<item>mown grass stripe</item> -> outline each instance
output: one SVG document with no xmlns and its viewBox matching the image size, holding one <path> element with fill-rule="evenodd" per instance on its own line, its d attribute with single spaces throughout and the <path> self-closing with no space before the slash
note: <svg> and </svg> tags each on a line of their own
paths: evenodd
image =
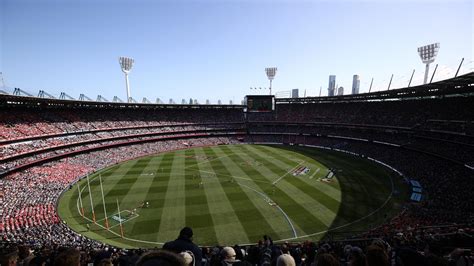
<svg viewBox="0 0 474 266">
<path fill-rule="evenodd" d="M 145 175 L 139 177 L 140 182 L 135 183 L 130 195 L 126 196 L 131 198 L 130 201 L 134 201 L 138 203 L 148 202 L 150 207 L 143 207 L 138 210 L 139 217 L 135 219 L 125 223 L 127 235 L 140 239 L 150 241 L 155 241 L 157 236 L 156 230 L 152 234 L 143 229 L 147 227 L 154 228 L 159 221 L 157 218 L 157 210 L 161 207 L 155 203 L 149 193 L 156 185 L 156 181 L 162 178 L 158 170 L 161 163 L 165 156 L 157 156 L 152 159 L 145 168 L 143 172 Z"/>
<path fill-rule="evenodd" d="M 336 215 L 339 205 L 337 202 L 333 205 L 331 203 L 328 207 L 318 200 L 318 197 L 313 197 L 308 194 L 314 193 L 318 193 L 318 191 L 311 187 L 312 193 L 306 193 L 308 187 L 304 190 L 302 190 L 298 187 L 294 185 L 294 183 L 289 181 L 293 181 L 297 178 L 294 178 L 290 172 L 275 185 L 278 187 L 284 187 L 287 192 L 293 195 L 295 200 L 300 202 L 300 203 L 304 208 L 313 213 L 317 214 L 318 219 L 322 222 L 328 227 L 333 221 Z M 276 160 L 272 161 L 264 157 L 264 155 L 262 152 L 247 145 L 245 148 L 250 152 L 258 156 L 259 160 L 265 162 L 262 170 L 268 169 L 267 173 L 269 177 L 273 174 L 274 177 L 279 178 L 277 171 L 274 169 L 279 169 L 284 172 L 288 169 L 283 165 L 283 161 Z M 325 197 L 321 197 L 322 200 Z"/>
<path fill-rule="evenodd" d="M 114 186 L 113 191 L 114 196 L 118 199 L 121 210 L 131 210 L 137 207 L 138 203 L 133 200 L 134 196 L 133 198 L 128 197 L 131 201 L 126 200 L 128 193 L 129 194 L 133 194 L 132 190 L 133 186 L 137 183 L 141 175 L 144 171 L 146 166 L 151 161 L 153 157 L 147 157 L 137 160 L 136 162 L 127 172 L 118 183 Z M 113 197 L 106 197 L 111 199 L 110 202 L 110 207 L 114 208 L 114 204 Z M 124 184 L 127 184 L 126 188 L 121 188 L 119 187 Z M 110 191 L 108 195 L 112 194 Z"/>
<path fill-rule="evenodd" d="M 302 206 L 303 202 L 294 199 L 296 195 L 291 194 L 291 196 L 283 189 L 278 186 L 263 186 L 259 183 L 257 183 L 260 187 L 267 195 L 271 195 L 271 198 L 285 211 L 296 226 L 303 231 L 297 231 L 298 235 L 303 235 L 317 231 L 324 230 L 327 226 L 322 222 L 312 213 Z M 265 178 L 270 181 L 275 180 L 275 174 L 263 165 L 262 166 L 243 169 L 249 176 L 260 176 Z M 264 161 L 256 154 L 248 151 L 246 151 L 247 156 L 239 155 L 239 157 L 244 161 L 249 158 L 256 160 Z M 245 152 L 245 145 L 238 145 L 240 146 L 222 147 L 224 149 L 240 149 Z"/>
<path fill-rule="evenodd" d="M 221 178 L 219 174 L 226 176 L 243 176 L 248 177 L 237 165 L 234 161 L 227 156 L 221 156 L 230 153 L 229 151 L 225 152 L 217 146 L 208 150 L 210 154 L 221 158 L 212 162 L 211 165 L 220 171 L 215 171 L 222 183 L 224 184 L 223 187 L 229 198 L 233 207 L 237 212 L 237 216 L 244 227 L 250 240 L 254 242 L 261 238 L 263 233 L 273 236 L 275 238 L 281 238 L 285 235 L 287 238 L 289 234 L 283 234 L 287 231 L 292 232 L 281 214 L 271 206 L 259 195 L 254 192 L 243 188 L 235 182 L 229 182 L 227 177 Z M 245 182 L 253 187 L 257 187 L 252 181 Z M 269 222 L 276 218 L 277 224 Z M 265 232 L 261 232 L 262 228 L 265 228 Z M 242 182 L 240 179 L 236 182 Z M 268 215 L 267 217 L 263 213 Z"/>
<path fill-rule="evenodd" d="M 160 220 L 160 224 L 157 239 L 160 242 L 164 242 L 175 239 L 178 235 L 181 228 L 185 227 L 185 205 L 184 194 L 185 190 L 184 177 L 184 162 L 183 151 L 178 151 L 173 154 L 173 160 L 171 166 L 170 177 L 167 188 Z"/>
<path fill-rule="evenodd" d="M 113 184 L 109 181 L 113 180 L 106 179 L 107 181 L 104 192 L 106 198 L 111 198 L 118 199 L 121 205 L 122 197 L 126 195 L 133 185 L 137 180 L 137 174 L 140 175 L 144 169 L 140 166 L 144 162 L 148 163 L 152 158 L 150 157 L 146 157 L 130 162 L 132 163 L 129 167 L 125 173 L 121 174 L 119 172 L 115 172 L 114 175 L 121 176 L 119 180 Z M 119 185 L 124 185 L 122 184 L 127 184 L 127 188 L 123 189 L 119 189 Z M 96 184 L 98 186 L 98 177 L 94 181 Z M 100 190 L 100 187 L 96 188 Z M 123 208 L 128 207 L 127 205 Z"/>
<path fill-rule="evenodd" d="M 202 188 L 199 187 L 200 180 L 196 175 L 196 171 L 189 169 L 190 166 L 195 165 L 196 161 L 195 156 L 196 154 L 194 149 L 189 149 L 185 151 L 186 158 L 185 159 L 185 187 L 186 191 L 185 195 L 186 219 L 186 225 L 192 228 L 194 232 L 193 239 L 195 243 L 217 243 L 217 238 L 213 221 L 206 196 Z"/>
<path fill-rule="evenodd" d="M 279 235 L 281 239 L 295 237 L 291 227 L 283 214 L 275 207 L 271 206 L 260 197 L 258 196 L 253 198 L 249 196 L 253 201 L 267 221 L 271 225 L 273 230 Z M 229 145 L 227 146 L 221 146 L 214 148 L 226 153 L 239 154 L 246 157 L 234 156 L 225 160 L 222 158 L 223 164 L 226 168 L 231 168 L 233 173 L 235 173 L 239 176 L 252 177 L 253 180 L 259 176 L 246 174 L 251 166 L 245 164 L 246 160 L 254 160 L 251 154 L 242 152 L 240 145 Z M 251 187 L 256 190 L 266 195 L 270 198 L 272 198 L 273 194 L 268 194 L 268 188 L 273 193 L 271 184 L 268 180 L 264 183 L 237 179 L 238 182 Z M 297 232 L 304 232 L 301 228 L 290 219 Z M 249 195 L 255 195 L 255 192 L 247 189 L 242 189 Z M 276 240 L 276 236 L 271 236 Z M 258 167 L 257 165 L 252 167 Z M 223 174 L 220 171 L 219 174 Z"/>
<path fill-rule="evenodd" d="M 272 226 L 272 217 L 264 212 L 265 208 L 259 208 L 257 197 L 252 198 L 250 190 L 228 191 L 225 185 L 232 185 L 229 181 L 232 176 L 243 177 L 236 180 L 268 195 L 279 204 L 282 190 L 296 202 L 300 202 L 301 194 L 314 197 L 312 190 L 323 189 L 303 178 L 285 177 L 282 185 L 291 185 L 298 188 L 301 192 L 286 191 L 284 186 L 274 190 L 276 195 L 272 195 L 271 181 L 286 172 L 280 167 L 287 168 L 302 160 L 307 160 L 316 165 L 320 162 L 335 170 L 339 182 L 324 183 L 326 192 L 340 189 L 342 201 L 336 217 L 329 228 L 335 228 L 366 215 L 381 205 L 390 194 L 391 188 L 390 179 L 391 173 L 384 168 L 367 161 L 336 152 L 296 146 L 253 146 L 263 158 L 277 164 L 280 168 L 271 165 L 250 153 L 241 145 L 213 147 L 216 156 L 212 156 L 212 150 L 200 149 L 214 159 L 209 162 L 200 162 L 208 171 L 218 173 L 217 178 L 207 178 L 212 190 L 215 182 L 220 186 L 234 211 L 242 211 L 236 207 L 242 198 L 241 194 L 246 194 L 276 234 L 283 234 Z M 127 236 L 141 240 L 157 241 L 162 211 L 168 190 L 178 189 L 182 184 L 169 184 L 171 169 L 178 167 L 184 168 L 183 180 L 185 191 L 174 204 L 169 204 L 165 208 L 175 208 L 181 201 L 185 203 L 185 224 L 195 220 L 200 222 L 190 224 L 195 228 L 195 238 L 197 242 L 199 235 L 209 235 L 198 231 L 200 227 L 214 222 L 212 215 L 205 217 L 197 217 L 214 203 L 209 202 L 204 188 L 193 189 L 192 179 L 187 180 L 193 172 L 197 173 L 199 167 L 192 166 L 198 161 L 188 155 L 194 153 L 190 150 L 181 152 L 176 155 L 184 157 L 184 166 L 173 165 L 174 152 L 156 156 L 148 162 L 134 160 L 119 164 L 101 171 L 104 183 L 104 191 L 116 190 L 116 194 L 121 194 L 132 186 L 124 198 L 125 202 L 141 200 L 144 194 L 155 202 L 151 202 L 149 210 L 153 213 L 146 217 L 148 210 L 139 210 L 140 217 L 125 224 Z M 124 240 L 86 221 L 78 213 L 76 204 L 77 200 L 77 187 L 65 192 L 61 199 L 58 212 L 71 228 L 89 237 L 124 247 L 153 247 L 155 244 Z M 387 217 L 392 217 L 400 208 L 400 202 L 405 198 L 407 189 L 395 177 L 395 188 L 400 190 L 402 195 L 395 195 L 382 210 L 361 221 L 335 230 L 342 236 L 346 231 L 365 230 L 380 223 Z M 300 226 L 297 221 L 306 220 L 305 227 L 296 230 L 306 233 L 304 229 L 309 228 L 308 234 L 328 229 L 327 227 L 316 224 L 314 218 L 304 213 L 300 219 L 301 211 L 292 213 L 293 209 L 302 208 L 290 202 L 280 204 L 281 208 L 288 207 L 287 212 L 296 226 Z M 153 164 L 159 169 L 159 178 L 154 178 L 152 183 L 134 180 L 141 169 L 152 169 Z M 90 182 L 98 217 L 102 211 L 102 203 L 98 178 Z M 213 245 L 219 240 L 215 235 L 215 240 L 202 238 L 198 244 Z M 83 193 L 83 204 L 89 204 L 87 189 Z M 176 238 L 177 233 L 173 233 L 169 239 L 159 239 L 163 242 Z M 232 238 L 231 244 L 248 242 Z M 252 165 L 252 161 L 260 161 L 263 165 Z M 252 239 L 244 229 L 239 232 Z M 225 215 L 228 209 L 224 208 L 219 215 Z M 314 240 L 324 236 L 319 235 L 310 237 Z M 83 180 L 81 184 L 82 188 L 88 188 Z M 85 224 L 90 224 L 91 230 L 87 231 Z M 241 225 L 240 215 L 235 215 Z M 127 229 L 129 225 L 133 225 L 133 229 Z M 316 162 L 304 156 L 312 157 Z M 226 235 L 230 227 L 226 226 Z M 215 232 L 210 224 L 210 230 Z M 135 172 L 130 168 L 136 167 Z M 325 202 L 320 198 L 318 202 Z M 239 163 L 247 161 L 251 163 Z"/>
<path fill-rule="evenodd" d="M 336 174 L 340 185 L 342 199 L 337 218 L 331 227 L 336 227 L 345 224 L 345 221 L 353 221 L 365 216 L 369 213 L 378 208 L 385 200 L 390 192 L 389 178 L 383 178 L 390 174 L 385 169 L 366 160 L 358 159 L 353 156 L 337 152 L 324 150 L 305 147 L 289 147 L 281 146 L 282 149 L 305 153 L 333 169 L 346 169 Z M 377 214 L 351 226 L 351 228 L 366 228 L 374 220 L 379 220 L 383 214 Z M 372 189 L 368 190 L 368 188 L 378 187 L 376 190 Z"/>
<path fill-rule="evenodd" d="M 152 183 L 148 189 L 146 196 L 150 204 L 150 209 L 148 210 L 152 213 L 150 216 L 151 218 L 147 220 L 143 219 L 136 222 L 133 231 L 140 234 L 142 233 L 153 232 L 155 242 L 158 238 L 158 234 L 161 221 L 161 216 L 163 209 L 164 202 L 168 184 L 170 179 L 170 167 L 173 161 L 174 157 L 174 153 L 167 153 L 160 156 L 161 160 L 159 164 L 155 166 L 156 171 L 156 175 L 153 179 Z"/>
<path fill-rule="evenodd" d="M 294 178 L 286 179 L 290 182 L 299 187 L 305 189 L 306 187 L 306 192 L 312 195 L 316 196 L 321 195 L 319 202 L 332 202 L 332 206 L 337 203 L 338 206 L 341 199 L 341 194 L 340 190 L 326 183 L 318 181 L 314 178 L 310 180 L 309 177 L 311 175 L 311 171 L 316 171 L 312 168 L 309 174 Z M 286 163 L 285 158 L 282 154 L 287 154 L 285 153 L 277 152 L 273 152 L 270 157 L 279 165 L 281 165 L 287 168 L 292 167 Z M 254 146 L 254 148 L 263 152 L 269 151 L 262 146 Z M 309 187 L 316 189 L 319 193 L 313 194 L 311 190 L 308 190 Z M 326 196 L 331 197 L 328 199 L 322 198 Z M 334 181 L 337 181 L 337 175 Z M 328 172 L 326 171 L 319 171 L 322 172 Z M 277 150 L 279 148 L 273 148 Z"/>
<path fill-rule="evenodd" d="M 78 182 L 82 192 L 81 193 L 82 201 L 86 216 L 91 218 L 91 210 L 89 196 L 89 191 L 87 185 L 86 178 L 85 178 Z M 82 218 L 77 210 L 77 202 L 79 195 L 77 188 L 77 183 L 74 187 L 73 192 L 72 199 L 69 203 L 69 208 L 73 209 L 72 214 L 74 215 L 75 219 L 79 219 L 81 224 L 86 224 L 86 221 Z M 102 175 L 103 179 L 108 178 L 114 174 L 121 169 L 130 169 L 125 163 L 120 165 L 111 167 L 89 176 L 90 180 L 93 181 L 94 177 L 100 173 Z M 93 200 L 100 200 L 100 194 L 98 197 L 97 192 L 100 188 L 92 183 L 91 192 L 93 196 Z M 106 181 L 114 184 L 120 180 L 118 178 L 111 181 Z M 104 193 L 111 190 L 106 190 L 107 187 L 104 187 Z"/>
<path fill-rule="evenodd" d="M 270 153 L 269 157 L 278 156 L 276 157 L 285 160 L 293 160 L 297 162 L 305 159 L 307 165 L 311 168 L 315 170 L 319 168 L 319 171 L 312 177 L 317 179 L 317 178 L 325 176 L 329 171 L 326 166 L 322 164 L 318 161 L 314 160 L 307 161 L 308 157 L 306 154 L 302 154 L 294 151 L 290 149 L 281 149 L 282 145 L 252 145 L 254 148 L 262 150 L 265 154 Z"/>
<path fill-rule="evenodd" d="M 105 197 L 106 207 L 108 211 L 107 215 L 110 216 L 117 212 L 117 198 L 118 200 L 122 211 L 136 209 L 139 203 L 135 202 L 136 196 L 133 190 L 135 184 L 138 183 L 141 174 L 145 171 L 146 167 L 153 157 L 146 157 L 130 162 L 132 163 L 129 169 L 123 174 L 119 180 L 112 185 L 108 181 L 114 181 L 106 178 L 102 178 L 104 189 L 104 194 L 108 191 Z M 105 217 L 103 212 L 102 199 L 97 202 L 96 212 L 97 219 L 103 219 L 99 223 L 105 226 Z M 122 224 L 126 232 L 132 231 L 133 225 L 135 221 L 131 220 L 130 222 Z M 97 193 L 99 197 L 101 196 L 99 178 L 96 178 L 95 182 L 97 185 Z M 114 223 L 111 219 L 110 224 Z"/>
<path fill-rule="evenodd" d="M 245 229 L 241 223 L 230 201 L 225 192 L 223 187 L 218 178 L 210 174 L 200 174 L 202 181 L 202 186 L 206 195 L 208 204 L 210 209 L 218 241 L 219 244 L 223 245 L 227 244 L 228 245 L 238 243 L 247 243 L 250 241 L 245 233 Z M 217 160 L 211 162 L 199 164 L 197 166 L 199 170 L 214 172 L 211 163 Z M 206 154 L 202 148 L 198 148 L 195 150 L 197 156 L 206 156 Z"/>
<path fill-rule="evenodd" d="M 119 202 L 121 199 L 121 197 L 127 194 L 128 190 L 119 190 L 115 188 L 116 185 L 121 183 L 124 179 L 123 175 L 119 173 L 117 175 L 117 171 L 124 170 L 124 168 L 120 168 L 110 172 L 102 173 L 102 172 L 89 176 L 90 187 L 94 208 L 95 215 L 97 220 L 104 218 L 102 198 L 99 179 L 99 174 L 103 177 L 102 180 L 104 187 L 104 197 L 108 199 L 113 195 L 114 196 L 120 197 Z M 84 189 L 82 195 L 84 208 L 87 209 L 88 208 L 91 212 L 90 204 L 89 189 L 88 191 L 87 182 L 84 182 Z M 134 171 L 134 166 L 137 165 L 140 160 L 129 162 L 132 164 L 126 169 L 126 173 L 130 173 Z M 112 175 L 122 177 L 119 179 L 111 180 L 107 179 Z M 112 207 L 110 203 L 106 201 L 106 208 L 108 209 Z M 149 160 L 152 158 L 144 158 L 143 160 Z M 131 181 L 135 182 L 134 177 Z"/>
</svg>

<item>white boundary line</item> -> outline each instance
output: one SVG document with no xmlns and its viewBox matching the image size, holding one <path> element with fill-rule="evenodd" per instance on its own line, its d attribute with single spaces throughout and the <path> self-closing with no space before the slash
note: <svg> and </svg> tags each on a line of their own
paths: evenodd
<svg viewBox="0 0 474 266">
<path fill-rule="evenodd" d="M 155 244 L 162 245 L 165 243 L 161 242 L 157 242 L 141 240 L 129 238 L 124 236 L 122 239 L 128 240 L 133 242 L 137 242 L 151 244 Z M 110 231 L 111 226 L 109 229 L 109 230 L 105 227 L 97 223 L 95 223 L 96 225 L 109 232 L 119 237 L 121 237 L 121 235 L 111 230 Z M 80 211 L 78 203 L 78 199 L 77 198 L 76 203 L 77 209 L 79 214 L 81 214 Z M 93 223 L 93 220 L 90 219 L 84 216 L 83 218 Z M 93 238 L 90 238 L 95 240 L 101 242 L 103 242 L 104 241 L 100 241 Z M 97 176 L 93 178 L 95 179 Z M 128 221 L 131 220 L 130 218 Z M 114 227 L 117 225 L 113 226 Z M 137 215 L 136 217 L 138 217 Z"/>
<path fill-rule="evenodd" d="M 287 221 L 293 232 L 294 237 L 297 237 L 297 234 L 293 224 L 292 223 L 289 217 L 280 206 L 276 204 L 275 206 L 276 206 L 283 215 Z M 255 180 L 248 178 L 241 177 L 224 174 L 217 173 L 204 170 L 196 170 L 196 171 L 214 174 L 216 177 L 220 175 L 222 176 L 226 176 L 238 179 L 248 180 L 251 181 L 255 181 Z M 264 200 L 269 200 L 273 201 L 272 199 L 262 192 L 259 191 L 251 187 L 238 182 L 235 183 L 239 185 L 253 191 L 264 198 Z M 295 168 L 299 166 L 301 164 L 305 162 L 303 160 L 300 164 L 289 170 L 291 171 Z M 222 156 L 215 158 L 218 159 L 225 157 L 229 157 L 227 156 Z M 269 182 L 261 181 L 260 182 L 268 183 L 269 185 Z M 234 154 L 238 154 L 236 153 L 232 153 L 231 155 Z"/>
<path fill-rule="evenodd" d="M 223 174 L 216 172 L 212 172 L 204 170 L 190 169 L 195 171 L 207 173 L 214 174 L 218 176 L 222 176 L 233 177 L 231 178 L 246 180 L 256 182 L 265 183 L 270 184 L 270 182 L 261 180 L 256 180 L 249 178 L 242 177 L 229 175 L 225 174 Z"/>
<path fill-rule="evenodd" d="M 184 167 L 184 169 L 187 169 L 191 167 L 197 166 L 201 164 L 207 163 L 218 159 L 231 156 L 232 154 L 228 155 L 226 155 L 217 157 L 210 160 L 207 160 L 200 162 Z"/>
<path fill-rule="evenodd" d="M 309 179 L 313 179 L 313 178 L 320 170 L 320 168 L 317 168 L 313 174 L 309 177 Z"/>
<path fill-rule="evenodd" d="M 293 224 L 292 223 L 289 217 L 278 204 L 275 205 L 284 216 L 287 221 L 293 232 L 294 238 L 297 238 L 297 234 Z M 265 194 L 254 189 L 248 186 L 237 182 L 237 184 L 253 191 L 260 195 L 265 199 L 269 199 L 269 200 L 273 201 L 272 199 Z"/>
<path fill-rule="evenodd" d="M 274 181 L 273 180 L 272 185 L 275 185 L 276 184 L 287 175 L 291 172 L 295 170 L 297 168 L 304 163 L 305 163 L 305 161 L 301 161 L 299 164 L 289 170 L 284 174 Z"/>
<path fill-rule="evenodd" d="M 135 215 L 131 218 L 126 220 L 127 221 L 122 222 L 122 224 L 123 224 L 130 221 L 131 220 L 132 220 L 139 217 L 140 215 L 136 213 L 133 214 Z M 110 229 L 120 225 L 120 223 L 117 224 L 109 227 L 109 229 Z M 125 210 L 128 211 L 130 210 Z"/>
<path fill-rule="evenodd" d="M 378 208 L 367 215 L 349 223 L 336 227 L 326 230 L 315 233 L 309 234 L 295 238 L 292 238 L 282 239 L 274 241 L 275 242 L 285 241 L 290 240 L 295 240 L 300 238 L 304 238 L 317 235 L 328 232 L 336 230 L 341 228 L 346 227 L 358 222 L 371 216 L 377 212 L 385 206 L 392 198 L 394 190 L 394 185 L 392 177 L 390 176 L 391 187 L 391 191 L 390 194 L 382 205 Z"/>
<path fill-rule="evenodd" d="M 133 213 L 130 210 L 126 209 L 122 210 L 119 212 L 122 214 L 124 212 Z M 109 218 L 109 219 L 114 216 L 118 214 L 119 213 L 115 213 L 106 217 Z M 105 216 L 104 218 L 97 220 L 95 221 L 99 222 L 105 220 Z M 139 214 L 135 213 L 135 216 L 139 216 Z M 130 220 L 132 219 L 127 219 L 125 222 L 129 220 Z"/>
<path fill-rule="evenodd" d="M 281 242 L 291 240 L 295 240 L 309 237 L 318 235 L 340 229 L 361 221 L 371 216 L 377 212 L 381 209 L 392 199 L 394 191 L 394 185 L 393 180 L 391 176 L 389 176 L 391 184 L 391 191 L 389 195 L 383 204 L 378 208 L 367 215 L 349 223 L 333 228 L 314 233 L 296 237 L 284 239 L 276 240 L 272 242 Z M 134 242 L 145 243 L 149 244 L 162 245 L 165 243 L 159 242 L 148 241 L 130 238 L 124 236 L 123 239 L 128 240 Z M 76 201 L 76 204 L 78 212 L 80 215 L 79 202 L 79 197 Z M 109 230 L 109 232 L 119 237 L 121 235 L 113 231 Z M 86 217 L 82 217 L 90 222 L 94 222 L 92 220 Z M 246 244 L 240 244 L 243 245 L 253 245 L 256 243 L 248 243 Z M 100 227 L 107 230 L 103 225 L 97 224 Z M 217 158 L 211 159 L 213 160 L 217 159 L 228 156 L 222 156 Z M 185 168 L 191 167 L 196 165 L 191 165 Z M 205 163 L 211 161 L 211 160 L 204 162 L 200 163 Z M 311 147 L 316 148 L 321 149 L 318 147 Z M 97 176 L 92 179 L 93 181 Z M 379 163 L 380 164 L 386 166 L 386 165 Z M 237 145 L 242 145 L 241 143 Z M 101 242 L 98 239 L 97 241 Z"/>
</svg>

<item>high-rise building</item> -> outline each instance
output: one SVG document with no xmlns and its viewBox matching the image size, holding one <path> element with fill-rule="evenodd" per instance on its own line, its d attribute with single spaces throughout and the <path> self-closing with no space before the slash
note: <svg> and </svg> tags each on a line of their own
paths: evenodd
<svg viewBox="0 0 474 266">
<path fill-rule="evenodd" d="M 342 86 L 338 88 L 337 95 L 339 96 L 344 95 L 344 89 Z"/>
<path fill-rule="evenodd" d="M 328 95 L 329 96 L 334 96 L 336 88 L 336 76 L 334 75 L 330 75 L 329 78 Z"/>
<path fill-rule="evenodd" d="M 354 75 L 353 77 L 352 90 L 352 94 L 359 94 L 360 82 L 360 80 L 359 75 Z"/>
<path fill-rule="evenodd" d="M 299 89 L 293 89 L 291 94 L 291 98 L 298 98 L 299 96 Z"/>
</svg>

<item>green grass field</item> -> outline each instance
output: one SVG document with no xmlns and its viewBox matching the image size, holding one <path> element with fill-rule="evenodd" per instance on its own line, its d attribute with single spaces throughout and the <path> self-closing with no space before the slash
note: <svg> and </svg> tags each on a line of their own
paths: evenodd
<svg viewBox="0 0 474 266">
<path fill-rule="evenodd" d="M 368 229 L 395 215 L 406 198 L 406 190 L 399 177 L 387 169 L 367 160 L 341 153 L 313 148 L 258 145 L 226 145 L 175 151 L 136 159 L 104 169 L 90 176 L 90 187 L 97 224 L 92 223 L 91 204 L 86 179 L 79 181 L 85 217 L 81 217 L 79 195 L 77 185 L 62 195 L 59 204 L 59 215 L 74 230 L 88 237 L 119 247 L 154 247 L 176 238 L 182 226 L 191 226 L 194 231 L 194 242 L 200 245 L 253 244 L 265 234 L 276 240 L 302 241 L 307 239 L 318 240 L 330 234 L 334 237 Z M 101 194 L 99 174 L 101 177 L 110 230 L 105 230 L 104 207 Z M 120 238 L 119 214 L 117 208 L 118 200 L 125 238 Z M 328 181 L 323 181 L 329 172 L 333 168 L 334 177 Z M 297 171 L 305 168 L 310 170 L 305 173 Z M 141 206 L 147 201 L 149 206 Z"/>
</svg>

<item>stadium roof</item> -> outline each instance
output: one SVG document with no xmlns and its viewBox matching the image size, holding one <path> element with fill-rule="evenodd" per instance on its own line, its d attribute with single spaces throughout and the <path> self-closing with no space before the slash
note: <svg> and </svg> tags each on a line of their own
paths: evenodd
<svg viewBox="0 0 474 266">
<path fill-rule="evenodd" d="M 470 73 L 454 78 L 432 83 L 417 86 L 398 89 L 351 95 L 347 95 L 326 97 L 287 98 L 280 98 L 275 100 L 277 104 L 288 103 L 300 103 L 323 102 L 348 102 L 371 101 L 394 100 L 417 99 L 425 98 L 442 97 L 465 96 L 474 95 L 474 72 L 470 72 Z"/>
<path fill-rule="evenodd" d="M 276 104 L 293 103 L 315 103 L 377 101 L 398 100 L 451 97 L 462 96 L 460 97 L 474 96 L 474 71 L 458 77 L 428 84 L 398 89 L 351 95 L 324 97 L 288 98 L 283 98 L 275 99 Z M 195 104 L 191 105 L 187 104 L 165 104 L 143 103 L 129 103 L 115 102 L 93 101 L 88 100 L 84 101 L 73 99 L 60 99 L 36 97 L 30 95 L 22 96 L 0 93 L 0 107 L 30 107 L 59 108 L 63 107 L 68 108 L 127 108 L 134 109 L 138 108 L 149 109 L 170 109 L 174 108 L 185 109 L 191 108 L 214 109 L 242 109 L 244 105 L 237 105 Z"/>
<path fill-rule="evenodd" d="M 0 94 L 0 107 L 31 107 L 54 108 L 94 108 L 115 109 L 119 108 L 136 109 L 198 109 L 243 109 L 242 105 L 222 105 L 192 104 L 165 104 L 143 103 L 106 102 L 102 101 L 97 101 L 69 99 L 60 99 L 46 98 L 27 96 L 21 96 L 6 94 Z"/>
</svg>

